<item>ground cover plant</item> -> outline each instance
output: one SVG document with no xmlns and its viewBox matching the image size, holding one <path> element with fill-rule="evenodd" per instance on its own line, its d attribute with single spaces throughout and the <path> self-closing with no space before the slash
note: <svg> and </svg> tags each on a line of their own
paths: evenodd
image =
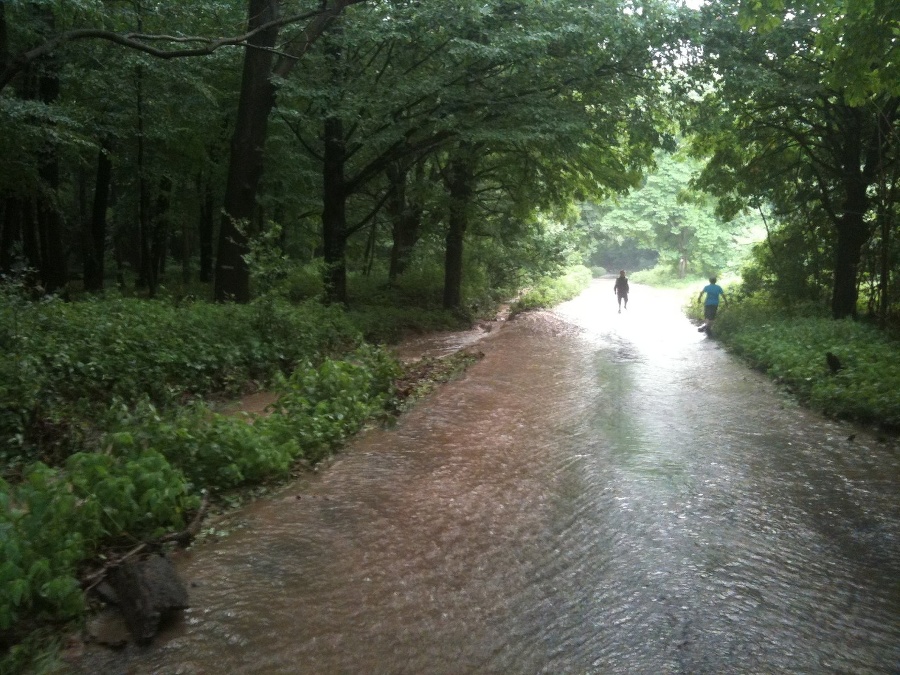
<svg viewBox="0 0 900 675">
<path fill-rule="evenodd" d="M 215 305 L 208 303 L 171 304 L 135 299 L 116 298 L 111 300 L 68 303 L 53 299 L 32 303 L 8 291 L 0 300 L 0 411 L 0 462 L 8 466 L 24 460 L 43 459 L 51 463 L 61 462 L 70 453 L 88 448 L 106 422 L 107 411 L 143 399 L 163 409 L 200 397 L 238 395 L 250 387 L 265 386 L 279 373 L 289 373 L 300 363 L 346 352 L 361 343 L 359 331 L 340 310 L 313 303 L 294 306 L 272 301 L 248 305 Z"/>
<path fill-rule="evenodd" d="M 590 285 L 592 278 L 591 270 L 585 266 L 579 265 L 572 267 L 559 276 L 543 278 L 525 292 L 512 304 L 511 315 L 534 309 L 550 307 L 575 297 Z"/>
<path fill-rule="evenodd" d="M 0 417 L 0 537 L 3 559 L 0 565 L 0 670 L 16 669 L 33 657 L 42 627 L 81 617 L 85 607 L 81 581 L 92 562 L 181 530 L 197 511 L 204 492 L 223 505 L 240 499 L 241 492 L 288 478 L 301 465 L 308 467 L 334 452 L 341 442 L 374 416 L 394 414 L 429 388 L 420 381 L 446 379 L 472 361 L 473 357 L 404 372 L 387 351 L 366 341 L 393 341 L 404 333 L 468 326 L 464 313 L 396 303 L 402 288 L 389 291 L 370 281 L 355 307 L 325 306 L 313 298 L 296 304 L 272 292 L 247 305 L 118 297 L 70 302 L 52 298 L 36 301 L 8 285 L 0 298 L 0 364 L 3 411 Z M 259 387 L 274 391 L 278 400 L 265 415 L 225 414 L 223 403 Z M 492 295 L 472 298 L 477 306 L 490 306 Z M 435 297 L 419 282 L 414 291 Z"/>
<path fill-rule="evenodd" d="M 805 404 L 828 415 L 881 426 L 895 430 L 900 428 L 900 340 L 870 324 L 850 319 L 834 320 L 818 305 L 798 305 L 788 309 L 760 294 L 727 304 L 714 323 L 715 336 L 733 352 L 785 385 Z M 687 311 L 699 321 L 700 308 L 692 301 Z M 828 353 L 835 357 L 829 366 Z"/>
</svg>

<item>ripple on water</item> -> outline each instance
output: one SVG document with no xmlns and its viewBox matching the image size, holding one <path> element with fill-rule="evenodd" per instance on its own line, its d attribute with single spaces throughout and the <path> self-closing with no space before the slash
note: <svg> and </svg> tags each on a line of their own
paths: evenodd
<svg viewBox="0 0 900 675">
<path fill-rule="evenodd" d="M 179 563 L 182 575 L 194 582 L 191 611 L 150 651 L 90 652 L 81 672 L 189 673 L 294 673 L 625 673 L 896 672 L 900 657 L 898 462 L 895 449 L 859 433 L 852 449 L 846 442 L 847 429 L 789 406 L 764 379 L 746 371 L 678 315 L 679 302 L 635 284 L 628 312 L 618 315 L 602 284 L 555 312 L 520 317 L 481 345 L 486 358 L 403 417 L 393 430 L 366 433 L 315 479 L 241 512 L 242 527 L 220 542 L 202 545 Z"/>
</svg>

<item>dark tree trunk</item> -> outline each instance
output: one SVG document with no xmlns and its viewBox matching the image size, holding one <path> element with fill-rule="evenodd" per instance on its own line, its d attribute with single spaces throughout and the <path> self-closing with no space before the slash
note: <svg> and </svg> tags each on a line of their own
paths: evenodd
<svg viewBox="0 0 900 675">
<path fill-rule="evenodd" d="M 323 208 L 322 216 L 323 251 L 325 264 L 325 279 L 326 297 L 329 302 L 347 303 L 345 248 L 346 250 L 346 191 L 345 170 L 346 154 L 343 124 L 339 118 L 329 117 L 324 124 Z"/>
<path fill-rule="evenodd" d="M 104 262 L 106 246 L 107 214 L 112 173 L 112 166 L 109 143 L 105 140 L 99 148 L 94 197 L 86 239 L 84 255 L 84 281 L 85 289 L 92 292 L 101 291 L 104 286 Z"/>
<path fill-rule="evenodd" d="M 152 233 L 149 243 L 148 285 L 150 297 L 155 297 L 161 275 L 164 271 L 164 263 L 166 254 L 170 215 L 169 211 L 172 182 L 169 177 L 161 178 L 152 216 L 150 220 Z"/>
<path fill-rule="evenodd" d="M 838 228 L 836 245 L 835 272 L 832 300 L 832 314 L 835 319 L 857 316 L 857 305 L 858 295 L 857 280 L 862 247 L 868 239 L 868 234 L 864 233 L 862 219 L 845 216 L 841 220 L 842 226 Z M 855 219 L 860 222 L 854 224 Z"/>
<path fill-rule="evenodd" d="M 49 294 L 64 288 L 68 280 L 67 260 L 63 238 L 63 224 L 61 216 L 53 200 L 41 199 L 37 209 L 37 219 L 41 256 L 40 275 L 44 290 Z M 41 154 L 40 161 L 39 174 L 46 190 L 54 195 L 57 191 L 59 186 L 59 164 L 56 146 L 47 146 Z M 39 79 L 39 99 L 47 105 L 57 101 L 60 91 L 58 72 L 58 65 L 55 61 L 49 60 L 42 64 L 42 72 Z"/>
<path fill-rule="evenodd" d="M 392 226 L 392 246 L 388 279 L 392 283 L 407 270 L 413 248 L 421 236 L 423 209 L 419 202 L 413 202 L 407 198 L 407 188 L 408 171 L 396 165 L 391 165 L 386 171 L 389 182 L 389 195 L 386 207 Z"/>
<path fill-rule="evenodd" d="M 890 304 L 890 294 L 891 262 L 893 213 L 891 209 L 893 202 L 893 188 L 890 197 L 882 192 L 882 201 L 879 208 L 878 221 L 880 229 L 879 278 L 878 286 L 879 290 L 879 307 L 878 311 L 879 323 L 882 328 L 887 327 Z"/>
<path fill-rule="evenodd" d="M 155 292 L 150 250 L 152 234 L 152 218 L 150 206 L 150 193 L 145 156 L 144 112 L 143 99 L 143 70 L 139 65 L 136 70 L 137 160 L 138 194 L 138 275 L 136 283 L 136 288 L 147 289 L 151 298 Z"/>
<path fill-rule="evenodd" d="M 864 153 L 862 137 L 863 129 L 861 114 L 857 109 L 847 110 L 848 122 L 841 143 L 841 168 L 843 172 L 844 197 L 840 217 L 834 222 L 837 235 L 832 303 L 832 314 L 835 319 L 857 316 L 857 305 L 858 293 L 857 280 L 862 248 L 871 236 L 871 226 L 864 221 L 869 204 L 867 193 L 868 181 L 864 175 L 863 163 Z"/>
<path fill-rule="evenodd" d="M 278 33 L 277 27 L 256 33 L 245 52 L 241 89 L 235 130 L 232 140 L 224 206 L 218 242 L 215 277 L 214 297 L 216 301 L 248 302 L 250 298 L 249 270 L 243 256 L 248 252 L 246 227 L 251 222 L 256 204 L 257 189 L 263 172 L 263 148 L 266 138 L 269 115 L 275 104 L 275 86 L 271 78 L 274 57 L 273 53 Z M 249 15 L 248 28 L 253 29 L 278 17 L 278 0 L 249 0 Z"/>
<path fill-rule="evenodd" d="M 5 70 L 9 63 L 10 57 L 10 53 L 6 18 L 5 13 L 5 3 L 0 1 L 0 70 Z"/>
<path fill-rule="evenodd" d="M 215 209 L 215 198 L 211 183 L 207 176 L 199 176 L 198 181 L 199 188 L 202 192 L 201 197 L 200 217 L 198 227 L 200 265 L 199 270 L 199 280 L 203 283 L 208 283 L 212 280 L 213 264 L 213 240 Z"/>
<path fill-rule="evenodd" d="M 185 286 L 191 281 L 191 275 L 190 263 L 192 256 L 192 241 L 191 230 L 188 225 L 188 222 L 183 220 L 180 235 L 180 248 L 181 278 L 182 282 Z"/>
<path fill-rule="evenodd" d="M 223 215 L 218 240 L 214 296 L 217 301 L 233 300 L 244 303 L 249 300 L 249 271 L 243 257 L 247 250 L 247 236 L 239 231 L 239 224 L 251 222 L 256 206 L 256 195 L 263 168 L 263 148 L 266 138 L 268 117 L 275 104 L 276 88 L 271 79 L 273 60 L 272 56 L 278 33 L 277 28 L 270 28 L 251 37 L 245 57 L 236 127 L 233 135 Z M 293 39 L 274 71 L 280 77 L 286 77 L 306 51 L 324 32 L 330 24 L 347 7 L 365 0 L 336 0 L 330 4 L 323 2 L 319 12 L 310 22 L 302 33 Z M 277 17 L 279 0 L 249 0 L 249 29 L 255 28 Z"/>
<path fill-rule="evenodd" d="M 20 240 L 22 231 L 22 222 L 23 206 L 22 199 L 8 198 L 4 200 L 0 236 L 0 273 L 5 275 L 11 273 L 13 269 L 13 248 L 16 241 Z"/>
<path fill-rule="evenodd" d="M 461 148 L 459 154 L 451 160 L 448 170 L 447 188 L 449 197 L 448 228 L 446 238 L 443 307 L 447 309 L 459 309 L 462 301 L 463 259 L 464 236 L 468 226 L 468 214 L 473 193 L 474 171 L 467 148 Z"/>
<path fill-rule="evenodd" d="M 40 239 L 38 231 L 36 208 L 33 200 L 27 200 L 22 202 L 21 221 L 21 230 L 23 250 L 26 264 L 29 270 L 26 283 L 32 285 L 38 282 L 35 273 L 39 274 L 41 263 Z"/>
</svg>

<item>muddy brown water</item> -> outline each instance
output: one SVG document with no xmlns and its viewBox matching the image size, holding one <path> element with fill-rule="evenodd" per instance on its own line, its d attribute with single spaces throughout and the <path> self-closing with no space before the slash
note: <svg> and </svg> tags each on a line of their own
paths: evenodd
<svg viewBox="0 0 900 675">
<path fill-rule="evenodd" d="M 680 296 L 634 285 L 628 310 L 618 315 L 610 282 L 602 281 L 558 310 L 520 316 L 477 343 L 485 356 L 460 379 L 443 386 L 390 429 L 364 432 L 321 474 L 244 509 L 219 526 L 230 534 L 198 545 L 178 559 L 179 571 L 190 585 L 192 607 L 151 646 L 114 652 L 91 646 L 72 672 L 182 674 L 245 673 L 897 673 L 900 669 L 900 466 L 896 444 L 804 411 L 697 331 L 679 313 Z M 415 350 L 440 352 L 473 339 L 471 334 L 416 344 Z"/>
</svg>

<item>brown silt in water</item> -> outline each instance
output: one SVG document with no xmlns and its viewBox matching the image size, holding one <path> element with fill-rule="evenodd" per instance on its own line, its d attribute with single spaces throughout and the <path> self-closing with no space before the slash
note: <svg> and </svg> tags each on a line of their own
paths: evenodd
<svg viewBox="0 0 900 675">
<path fill-rule="evenodd" d="M 678 296 L 632 284 L 629 312 L 618 314 L 605 281 L 555 311 L 519 316 L 478 344 L 486 356 L 460 379 L 443 386 L 388 430 L 373 430 L 356 439 L 325 471 L 230 517 L 228 537 L 200 544 L 178 561 L 180 574 L 191 586 L 191 609 L 148 649 L 90 650 L 74 668 L 85 673 L 590 673 L 893 672 L 900 661 L 900 514 L 897 450 L 860 432 L 848 448 L 848 428 L 792 406 L 765 379 L 747 370 L 680 316 Z"/>
</svg>

